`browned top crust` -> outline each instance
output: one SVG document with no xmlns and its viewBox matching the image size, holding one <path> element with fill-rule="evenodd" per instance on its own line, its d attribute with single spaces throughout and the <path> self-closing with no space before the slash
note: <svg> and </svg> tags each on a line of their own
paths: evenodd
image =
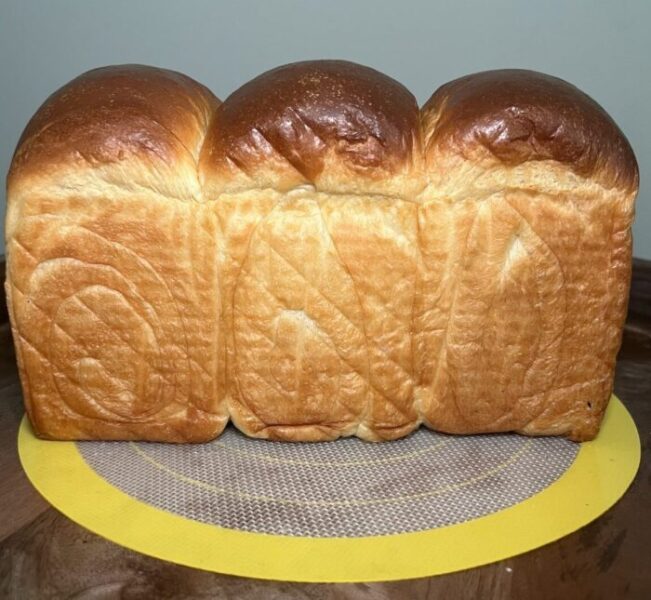
<svg viewBox="0 0 651 600">
<path fill-rule="evenodd" d="M 424 185 L 422 137 L 425 161 L 431 168 L 444 155 L 458 155 L 472 161 L 480 149 L 507 166 L 538 160 L 555 160 L 582 176 L 607 186 L 633 190 L 638 186 L 638 168 L 629 142 L 605 111 L 589 97 L 560 79 L 525 70 L 490 71 L 462 77 L 441 87 L 419 112 L 415 99 L 400 83 L 370 68 L 339 60 L 299 62 L 269 71 L 241 87 L 221 105 L 208 89 L 184 75 L 163 69 L 134 65 L 99 68 L 81 75 L 48 98 L 29 123 L 18 144 L 8 179 L 9 183 L 47 177 L 63 182 L 63 168 L 68 178 L 85 169 L 95 169 L 135 158 L 140 167 L 113 175 L 174 194 L 173 173 L 179 173 L 191 195 L 196 195 L 202 182 L 210 197 L 223 191 L 269 186 L 280 191 L 307 184 L 332 192 L 373 193 L 413 198 Z"/>
<path fill-rule="evenodd" d="M 195 163 L 212 113 L 219 102 L 208 89 L 186 76 L 172 71 L 140 65 L 123 65 L 94 69 L 74 79 L 49 97 L 29 122 L 18 143 L 9 177 L 10 181 L 18 176 L 44 172 L 63 164 L 72 164 L 80 168 L 95 167 L 118 162 L 131 157 L 146 158 L 155 163 L 162 161 L 169 166 L 177 161 L 180 155 L 189 155 Z"/>
<path fill-rule="evenodd" d="M 279 67 L 263 74 L 244 85 L 227 98 L 216 113 L 202 156 L 202 165 L 221 173 L 224 169 L 239 170 L 259 180 L 261 175 L 254 173 L 261 165 L 263 170 L 275 163 L 276 170 L 292 170 L 293 174 L 281 179 L 286 186 L 315 183 L 324 168 L 351 169 L 359 177 L 380 178 L 395 175 L 411 165 L 414 151 L 419 152 L 420 131 L 418 106 L 414 97 L 405 87 L 389 77 L 373 69 L 345 61 L 325 60 L 302 62 Z M 261 185 L 279 182 L 277 177 L 270 176 L 271 181 L 257 181 Z"/>
<path fill-rule="evenodd" d="M 428 159 L 442 147 L 468 156 L 479 146 L 486 148 L 503 163 L 514 165 L 531 160 L 554 160 L 565 164 L 579 175 L 586 177 L 602 175 L 613 187 L 636 188 L 638 184 L 638 168 L 634 154 L 626 138 L 604 109 L 588 96 L 567 82 L 544 74 L 526 70 L 509 69 L 483 72 L 462 77 L 440 87 L 422 108 Z"/>
</svg>

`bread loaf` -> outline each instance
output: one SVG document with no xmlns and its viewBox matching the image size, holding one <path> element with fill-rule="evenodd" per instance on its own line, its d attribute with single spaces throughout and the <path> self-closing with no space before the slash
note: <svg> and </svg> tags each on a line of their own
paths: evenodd
<svg viewBox="0 0 651 600">
<path fill-rule="evenodd" d="M 175 72 L 140 66 L 110 67 L 87 72 L 52 95 L 32 118 L 18 144 L 8 178 L 6 290 L 26 409 L 36 434 L 48 439 L 117 439 L 198 442 L 218 437 L 229 419 L 246 435 L 277 440 L 318 441 L 353 435 L 372 441 L 398 439 L 423 424 L 438 431 L 463 434 L 506 431 L 589 440 L 596 435 L 613 386 L 614 366 L 626 310 L 631 261 L 631 226 L 638 183 L 637 164 L 628 142 L 604 110 L 573 86 L 553 77 L 522 70 L 491 71 L 464 77 L 441 87 L 420 110 L 410 91 L 376 70 L 341 61 L 315 61 L 279 67 L 247 83 L 222 103 L 201 85 Z"/>
</svg>

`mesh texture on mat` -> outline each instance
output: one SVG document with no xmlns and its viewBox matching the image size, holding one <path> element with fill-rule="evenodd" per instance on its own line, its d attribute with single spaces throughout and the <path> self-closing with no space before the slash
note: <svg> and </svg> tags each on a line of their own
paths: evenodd
<svg viewBox="0 0 651 600">
<path fill-rule="evenodd" d="M 269 534 L 316 537 L 361 537 L 421 531 L 464 522 L 507 508 L 528 498 L 550 485 L 568 469 L 578 453 L 579 445 L 560 438 L 526 438 L 515 434 L 449 437 L 422 428 L 406 438 L 388 443 L 372 444 L 354 438 L 321 443 L 281 443 L 249 439 L 230 425 L 216 441 L 200 445 L 181 445 L 121 442 L 78 442 L 80 454 L 95 472 L 125 493 L 145 503 L 193 520 L 239 530 Z"/>
</svg>

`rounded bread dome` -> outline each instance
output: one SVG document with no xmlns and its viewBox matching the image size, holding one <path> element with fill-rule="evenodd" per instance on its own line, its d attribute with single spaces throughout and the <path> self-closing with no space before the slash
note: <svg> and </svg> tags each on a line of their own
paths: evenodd
<svg viewBox="0 0 651 600">
<path fill-rule="evenodd" d="M 608 187 L 635 189 L 638 184 L 638 169 L 635 157 L 628 140 L 604 109 L 591 98 L 572 85 L 558 78 L 528 70 L 509 69 L 482 72 L 459 78 L 440 87 L 423 106 L 423 117 L 426 161 L 434 163 L 441 152 L 457 153 L 472 161 L 477 150 L 485 150 L 504 165 L 516 165 L 528 161 L 552 160 L 566 165 L 581 177 L 593 177 Z"/>
<path fill-rule="evenodd" d="M 415 98 L 405 87 L 389 77 L 373 69 L 345 61 L 325 60 L 301 62 L 279 67 L 261 75 L 244 85 L 227 98 L 216 113 L 204 146 L 200 162 L 202 176 L 209 190 L 216 192 L 271 187 L 284 191 L 303 185 L 312 185 L 319 191 L 338 193 L 371 193 L 408 197 L 421 185 L 420 169 L 421 157 L 419 111 Z"/>
</svg>

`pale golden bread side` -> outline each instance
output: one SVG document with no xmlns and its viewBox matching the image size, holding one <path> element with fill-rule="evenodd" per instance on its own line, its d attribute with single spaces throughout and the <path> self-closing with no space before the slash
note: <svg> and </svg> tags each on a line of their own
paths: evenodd
<svg viewBox="0 0 651 600">
<path fill-rule="evenodd" d="M 141 439 L 196 442 L 216 437 L 230 418 L 245 434 L 272 439 L 315 442 L 354 434 L 370 441 L 401 438 L 421 424 L 451 433 L 506 431 L 589 439 L 597 433 L 610 393 L 625 311 L 630 272 L 630 232 L 638 169 L 626 139 L 599 106 L 564 81 L 521 70 L 472 75 L 441 87 L 420 113 L 411 93 L 379 72 L 341 61 L 318 61 L 280 67 L 251 81 L 221 104 L 203 87 L 176 73 L 143 67 L 108 68 L 80 77 L 52 97 L 32 120 L 20 142 L 9 177 L 7 292 L 27 410 L 38 435 L 58 439 Z"/>
</svg>

